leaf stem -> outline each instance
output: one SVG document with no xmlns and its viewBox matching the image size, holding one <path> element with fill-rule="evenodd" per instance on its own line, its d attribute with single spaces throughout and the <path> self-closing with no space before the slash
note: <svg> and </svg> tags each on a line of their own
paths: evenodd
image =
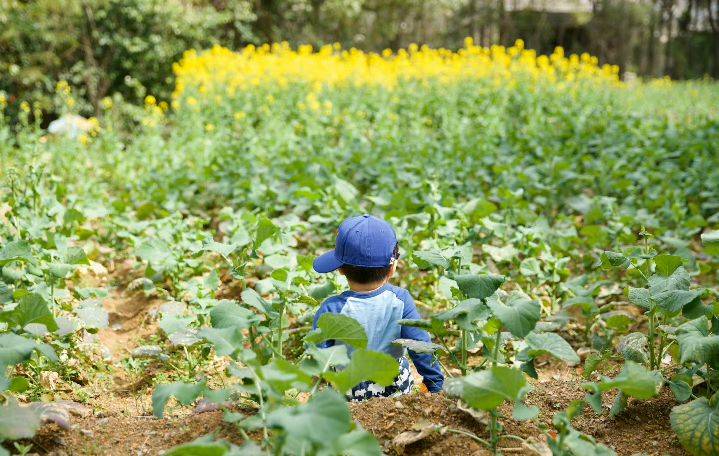
<svg viewBox="0 0 719 456">
<path fill-rule="evenodd" d="M 481 438 L 470 432 L 458 429 L 452 428 L 445 428 L 445 431 L 448 432 L 466 436 L 490 448 L 491 448 L 491 443 L 486 440 Z"/>
<path fill-rule="evenodd" d="M 258 395 L 260 407 L 260 415 L 262 420 L 263 428 L 263 436 L 265 441 L 268 441 L 268 435 L 266 418 L 266 414 L 264 408 L 264 401 L 260 384 L 260 380 L 259 377 L 253 368 L 250 370 L 253 374 Z"/>
<path fill-rule="evenodd" d="M 461 363 L 459 359 L 457 357 L 453 350 L 450 350 L 450 349 L 442 337 L 438 337 L 438 339 L 447 352 L 452 358 L 456 365 L 461 368 Z"/>
<path fill-rule="evenodd" d="M 462 361 L 461 368 L 463 376 L 467 374 L 468 366 L 468 353 L 467 349 L 468 339 L 467 331 L 463 329 L 461 331 L 461 351 Z"/>
<path fill-rule="evenodd" d="M 655 316 L 653 310 L 649 312 L 649 331 L 648 335 L 649 341 L 649 345 L 650 369 L 654 371 L 655 365 Z"/>
<path fill-rule="evenodd" d="M 501 329 L 499 329 L 495 338 L 495 345 L 493 350 L 492 361 L 492 367 L 496 366 L 498 363 L 499 348 L 501 344 Z"/>
</svg>

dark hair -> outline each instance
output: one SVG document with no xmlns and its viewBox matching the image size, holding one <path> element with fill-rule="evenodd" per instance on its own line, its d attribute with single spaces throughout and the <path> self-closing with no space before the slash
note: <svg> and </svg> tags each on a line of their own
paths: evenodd
<svg viewBox="0 0 719 456">
<path fill-rule="evenodd" d="M 392 263 L 384 267 L 373 268 L 356 266 L 345 264 L 340 268 L 349 281 L 361 284 L 367 284 L 384 280 L 390 274 Z M 399 258 L 399 253 L 398 246 L 395 246 L 392 258 L 392 262 Z"/>
</svg>

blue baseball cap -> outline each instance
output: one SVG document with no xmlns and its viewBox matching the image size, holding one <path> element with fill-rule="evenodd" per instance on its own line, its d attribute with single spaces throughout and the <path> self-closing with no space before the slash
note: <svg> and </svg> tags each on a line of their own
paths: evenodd
<svg viewBox="0 0 719 456">
<path fill-rule="evenodd" d="M 335 249 L 316 258 L 312 265 L 316 272 L 325 273 L 335 271 L 343 265 L 349 265 L 362 267 L 375 268 L 387 267 L 392 263 L 397 242 L 397 237 L 392 227 L 385 221 L 368 214 L 349 218 L 340 225 L 337 236 Z"/>
</svg>

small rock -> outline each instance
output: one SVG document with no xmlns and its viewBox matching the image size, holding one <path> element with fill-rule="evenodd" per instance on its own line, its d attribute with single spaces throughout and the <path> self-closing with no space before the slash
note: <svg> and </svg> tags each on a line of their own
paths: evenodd
<svg viewBox="0 0 719 456">
<path fill-rule="evenodd" d="M 101 355 L 104 361 L 111 361 L 113 357 L 111 350 L 107 347 L 103 345 L 100 346 Z"/>
<path fill-rule="evenodd" d="M 168 360 L 170 357 L 162 352 L 162 348 L 156 345 L 145 345 L 136 348 L 131 352 L 131 356 L 137 358 L 155 358 L 164 361 Z"/>
<path fill-rule="evenodd" d="M 395 407 L 398 409 L 403 409 L 404 407 L 404 405 L 399 401 L 395 401 Z"/>
<path fill-rule="evenodd" d="M 588 347 L 582 347 L 578 349 L 577 350 L 577 354 L 583 362 L 584 361 L 585 361 L 588 355 L 595 351 L 595 350 L 592 349 Z"/>
<path fill-rule="evenodd" d="M 86 429 L 80 429 L 80 432 L 87 437 L 92 437 L 94 436 L 94 432 L 90 430 Z"/>
</svg>

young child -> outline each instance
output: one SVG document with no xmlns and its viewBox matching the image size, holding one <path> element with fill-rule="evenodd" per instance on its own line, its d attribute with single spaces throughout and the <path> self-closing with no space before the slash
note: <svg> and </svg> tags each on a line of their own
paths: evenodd
<svg viewBox="0 0 719 456">
<path fill-rule="evenodd" d="M 421 318 L 408 291 L 387 283 L 394 273 L 399 255 L 396 235 L 389 223 L 369 215 L 348 218 L 339 227 L 335 249 L 320 256 L 312 263 L 316 272 L 325 273 L 337 270 L 347 278 L 350 290 L 325 300 L 316 313 L 313 325 L 315 329 L 321 315 L 328 312 L 346 315 L 358 321 L 364 328 L 368 338 L 367 349 L 391 354 L 400 362 L 400 372 L 393 385 L 385 387 L 369 382 L 363 382 L 352 389 L 350 400 L 360 400 L 382 396 L 387 397 L 411 392 L 414 382 L 403 348 L 392 344 L 394 340 L 402 338 L 429 342 L 430 338 L 427 332 L 418 328 L 399 325 L 399 319 L 416 319 Z M 444 378 L 440 367 L 431 354 L 420 354 L 408 351 L 419 373 L 423 378 L 423 385 L 431 392 L 439 392 L 442 388 Z M 326 341 L 322 347 L 331 346 L 333 341 Z"/>
</svg>

